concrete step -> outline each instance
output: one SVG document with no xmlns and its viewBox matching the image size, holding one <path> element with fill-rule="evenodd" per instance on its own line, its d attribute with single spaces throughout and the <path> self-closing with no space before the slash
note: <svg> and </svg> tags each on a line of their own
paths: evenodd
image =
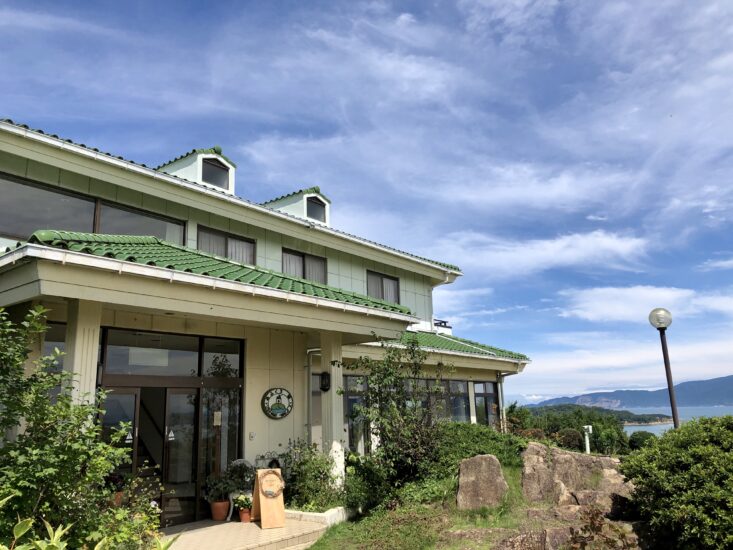
<svg viewBox="0 0 733 550">
<path fill-rule="evenodd" d="M 327 527 L 320 523 L 287 519 L 285 527 L 273 529 L 261 529 L 257 523 L 224 522 L 202 521 L 163 530 L 166 540 L 178 534 L 180 538 L 172 545 L 172 550 L 200 550 L 206 548 L 210 548 L 218 550 L 276 550 L 298 548 L 306 548 L 314 543 L 325 531 Z"/>
</svg>

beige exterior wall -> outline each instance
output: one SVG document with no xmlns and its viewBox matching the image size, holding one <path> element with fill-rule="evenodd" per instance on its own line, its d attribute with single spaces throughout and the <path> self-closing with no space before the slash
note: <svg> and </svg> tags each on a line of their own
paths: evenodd
<svg viewBox="0 0 733 550">
<path fill-rule="evenodd" d="M 350 251 L 355 249 L 353 243 L 342 243 L 336 238 L 324 239 L 306 227 L 292 226 L 287 232 L 273 229 L 283 227 L 283 222 L 266 224 L 257 216 L 242 207 L 231 209 L 230 216 L 225 209 L 212 207 L 210 198 L 202 195 L 199 201 L 177 200 L 176 194 L 163 192 L 153 180 L 148 183 L 149 192 L 143 191 L 146 187 L 119 185 L 108 179 L 102 179 L 83 174 L 81 170 L 73 170 L 45 163 L 1 150 L 3 145 L 0 138 L 0 171 L 59 188 L 176 219 L 186 223 L 185 245 L 196 248 L 198 227 L 205 226 L 251 239 L 256 242 L 256 262 L 259 266 L 282 272 L 282 248 L 288 248 L 327 258 L 327 285 L 366 295 L 366 271 L 371 270 L 400 278 L 400 303 L 409 308 L 413 314 L 426 322 L 432 319 L 432 290 L 434 285 L 444 281 L 447 276 L 438 269 L 426 269 L 399 258 L 392 258 L 387 254 L 356 254 Z M 15 242 L 0 238 L 0 247 L 13 246 Z M 344 244 L 342 248 L 327 245 L 325 242 Z"/>
</svg>

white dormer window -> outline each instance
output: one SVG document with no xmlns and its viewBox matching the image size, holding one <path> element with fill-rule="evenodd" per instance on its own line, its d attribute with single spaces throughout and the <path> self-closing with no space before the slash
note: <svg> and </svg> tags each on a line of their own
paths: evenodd
<svg viewBox="0 0 733 550">
<path fill-rule="evenodd" d="M 227 190 L 229 189 L 229 168 L 217 159 L 215 158 L 202 158 L 202 182 Z"/>
<path fill-rule="evenodd" d="M 306 205 L 307 213 L 306 211 L 307 217 L 318 221 L 324 223 L 326 222 L 326 205 L 324 201 L 317 197 L 312 196 L 307 198 Z"/>
</svg>

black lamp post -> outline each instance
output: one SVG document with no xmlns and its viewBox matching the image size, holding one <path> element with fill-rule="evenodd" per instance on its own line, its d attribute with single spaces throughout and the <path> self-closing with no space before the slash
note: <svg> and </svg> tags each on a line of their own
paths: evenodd
<svg viewBox="0 0 733 550">
<path fill-rule="evenodd" d="M 649 313 L 649 323 L 659 331 L 665 367 L 674 426 L 675 430 L 680 426 L 678 414 L 674 387 L 672 377 L 666 337 L 666 329 L 672 324 L 672 316 L 670 312 L 663 308 L 656 308 Z"/>
</svg>

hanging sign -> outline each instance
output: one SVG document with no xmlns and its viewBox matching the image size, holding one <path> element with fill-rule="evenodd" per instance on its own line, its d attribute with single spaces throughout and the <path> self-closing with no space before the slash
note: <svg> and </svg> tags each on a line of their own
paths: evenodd
<svg viewBox="0 0 733 550">
<path fill-rule="evenodd" d="M 293 405 L 293 398 L 291 394 L 287 389 L 281 388 L 271 388 L 264 393 L 261 402 L 262 409 L 266 416 L 273 419 L 280 419 L 286 417 L 292 411 Z"/>
<path fill-rule="evenodd" d="M 259 520 L 262 529 L 285 527 L 285 513 L 283 493 L 285 485 L 280 469 L 259 469 L 257 473 L 254 484 L 252 510 L 252 520 Z"/>
</svg>

